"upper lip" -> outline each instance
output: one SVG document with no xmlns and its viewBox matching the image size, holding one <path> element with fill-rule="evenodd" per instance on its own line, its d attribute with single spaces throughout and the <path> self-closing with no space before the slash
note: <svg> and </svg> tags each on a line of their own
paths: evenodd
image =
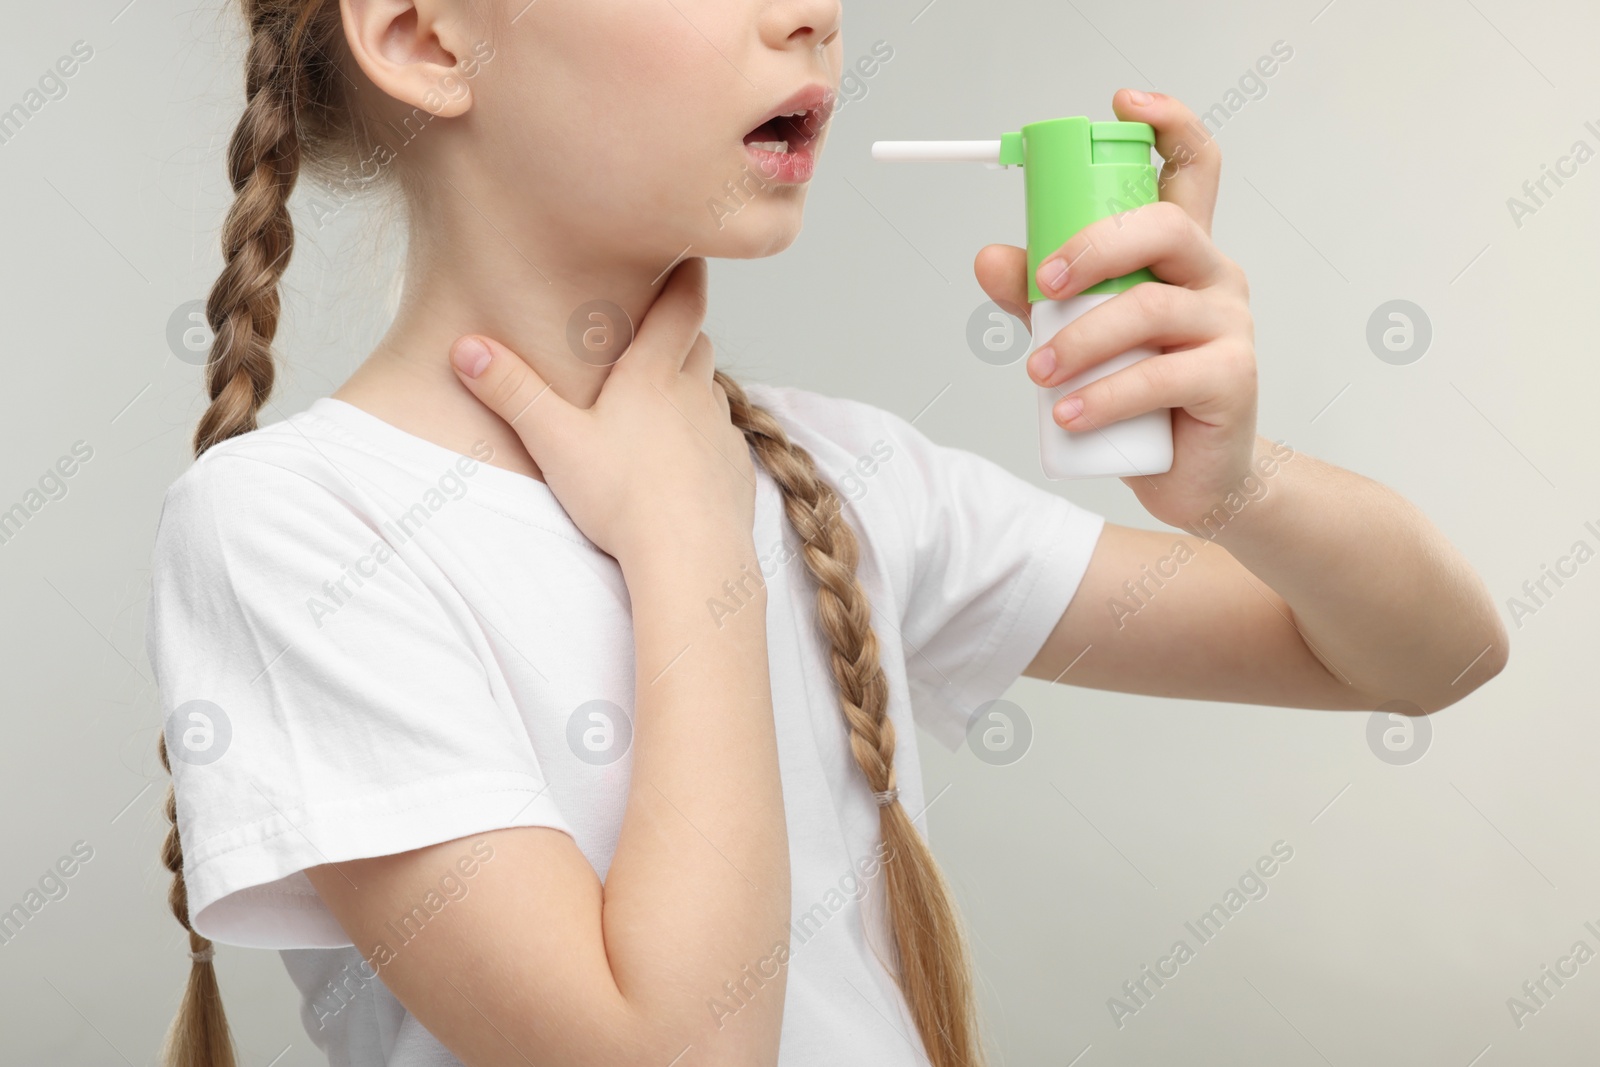
<svg viewBox="0 0 1600 1067">
<path fill-rule="evenodd" d="M 748 128 L 753 130 L 776 118 L 804 111 L 810 113 L 802 117 L 806 133 L 812 136 L 826 124 L 834 107 L 836 96 L 828 87 L 820 83 L 813 83 L 805 86 L 766 113 Z"/>
</svg>

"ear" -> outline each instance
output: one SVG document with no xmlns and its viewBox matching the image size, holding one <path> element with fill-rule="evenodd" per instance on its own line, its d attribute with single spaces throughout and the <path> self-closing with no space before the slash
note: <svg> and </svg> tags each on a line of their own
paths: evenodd
<svg viewBox="0 0 1600 1067">
<path fill-rule="evenodd" d="M 347 43 L 359 67 L 377 88 L 400 102 L 441 117 L 454 117 L 466 112 L 473 104 L 469 83 L 457 68 L 458 56 L 469 54 L 468 26 L 458 4 L 445 0 L 341 0 L 341 17 Z"/>
</svg>

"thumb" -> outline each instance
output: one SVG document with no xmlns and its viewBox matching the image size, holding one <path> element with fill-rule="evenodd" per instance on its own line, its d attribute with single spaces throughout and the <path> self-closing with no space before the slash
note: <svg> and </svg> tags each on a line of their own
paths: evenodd
<svg viewBox="0 0 1600 1067">
<path fill-rule="evenodd" d="M 477 335 L 466 335 L 456 341 L 450 352 L 451 363 L 460 379 L 478 400 L 512 426 L 537 463 L 541 444 L 574 409 L 557 395 L 527 362 L 497 341 Z"/>
<path fill-rule="evenodd" d="M 1031 306 L 1028 301 L 1027 254 L 1025 249 L 1009 245 L 991 244 L 980 250 L 974 261 L 974 275 L 987 296 L 1006 312 L 1019 319 L 1031 329 Z"/>
</svg>

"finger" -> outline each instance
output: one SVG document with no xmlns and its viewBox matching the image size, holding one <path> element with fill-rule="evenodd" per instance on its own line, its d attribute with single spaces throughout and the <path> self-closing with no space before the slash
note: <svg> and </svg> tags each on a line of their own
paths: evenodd
<svg viewBox="0 0 1600 1067">
<path fill-rule="evenodd" d="M 1181 208 L 1162 201 L 1098 220 L 1077 233 L 1041 263 L 1036 275 L 1041 290 L 1054 299 L 1068 298 L 1106 279 L 1118 278 L 1147 267 L 1161 280 L 1177 285 L 1199 287 L 1219 282 L 1225 275 L 1225 262 L 1207 234 Z"/>
<path fill-rule="evenodd" d="M 689 377 L 711 383 L 715 370 L 715 354 L 714 347 L 708 335 L 701 331 L 690 348 L 682 368 L 682 373 Z"/>
<path fill-rule="evenodd" d="M 575 409 L 550 389 L 545 381 L 526 362 L 497 341 L 478 335 L 465 335 L 452 346 L 450 357 L 458 377 L 478 399 L 513 427 L 537 463 L 542 443 L 552 435 L 558 435 Z"/>
<path fill-rule="evenodd" d="M 1195 346 L 1218 338 L 1232 326 L 1224 305 L 1201 292 L 1157 282 L 1141 283 L 1096 306 L 1061 329 L 1030 356 L 1027 364 L 1030 375 L 1040 386 L 1056 386 L 1092 366 L 1137 347 Z"/>
<path fill-rule="evenodd" d="M 1081 387 L 1055 403 L 1052 413 L 1056 422 L 1072 432 L 1089 431 L 1160 408 L 1182 408 L 1199 421 L 1216 423 L 1240 403 L 1240 397 L 1253 396 L 1253 390 L 1242 381 L 1255 375 L 1253 356 L 1219 342 L 1192 349 L 1149 357 Z"/>
<path fill-rule="evenodd" d="M 646 312 L 630 345 L 619 359 L 617 366 L 631 373 L 655 371 L 663 374 L 680 371 L 700 331 L 707 312 L 707 267 L 703 257 L 690 257 L 674 268 L 661 293 Z"/>
<path fill-rule="evenodd" d="M 1221 153 L 1216 141 L 1194 112 L 1178 100 L 1163 94 L 1124 89 L 1113 96 L 1113 109 L 1120 120 L 1146 122 L 1155 129 L 1155 149 L 1165 162 L 1159 176 L 1160 200 L 1178 204 L 1208 235 L 1211 230 L 1220 177 Z"/>
<path fill-rule="evenodd" d="M 974 263 L 974 271 L 980 286 L 989 297 L 1006 312 L 1020 319 L 1031 329 L 1031 307 L 1028 297 L 1027 272 L 1027 254 L 1025 249 L 1009 245 L 993 244 L 980 249 Z"/>
</svg>

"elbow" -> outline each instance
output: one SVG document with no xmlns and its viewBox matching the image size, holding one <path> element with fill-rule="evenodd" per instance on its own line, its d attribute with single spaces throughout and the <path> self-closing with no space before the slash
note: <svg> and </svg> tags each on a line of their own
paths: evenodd
<svg viewBox="0 0 1600 1067">
<path fill-rule="evenodd" d="M 1463 562 L 1451 595 L 1441 596 L 1437 602 L 1445 606 L 1437 618 L 1439 638 L 1443 646 L 1437 654 L 1436 666 L 1431 672 L 1430 703 L 1425 713 L 1442 709 L 1458 702 L 1500 674 L 1509 663 L 1510 633 L 1494 599 L 1480 575 Z"/>
<path fill-rule="evenodd" d="M 1502 672 L 1508 664 L 1510 647 L 1510 636 L 1503 623 L 1496 615 L 1489 639 L 1489 649 L 1486 654 L 1481 678 L 1476 685 L 1482 685 Z"/>
<path fill-rule="evenodd" d="M 1504 623 L 1491 610 L 1477 637 L 1468 647 L 1474 649 L 1468 662 L 1462 663 L 1459 657 L 1455 664 L 1447 663 L 1446 670 L 1451 676 L 1421 707 L 1422 714 L 1429 714 L 1457 703 L 1501 673 L 1509 662 L 1510 638 Z"/>
<path fill-rule="evenodd" d="M 1450 690 L 1461 690 L 1453 693 L 1447 703 L 1454 703 L 1500 674 L 1509 663 L 1510 637 L 1503 621 L 1491 605 L 1487 607 L 1486 617 L 1475 645 L 1478 650 L 1473 660 L 1454 678 Z"/>
<path fill-rule="evenodd" d="M 1427 716 L 1461 701 L 1502 672 L 1509 662 L 1510 639 L 1506 628 L 1496 616 L 1488 615 L 1485 622 L 1472 630 L 1470 638 L 1454 640 L 1452 650 L 1434 652 L 1426 657 L 1432 665 L 1406 671 L 1403 685 L 1395 686 L 1393 678 L 1387 683 L 1371 683 L 1358 686 L 1359 698 L 1345 706 L 1411 717 Z"/>
</svg>

